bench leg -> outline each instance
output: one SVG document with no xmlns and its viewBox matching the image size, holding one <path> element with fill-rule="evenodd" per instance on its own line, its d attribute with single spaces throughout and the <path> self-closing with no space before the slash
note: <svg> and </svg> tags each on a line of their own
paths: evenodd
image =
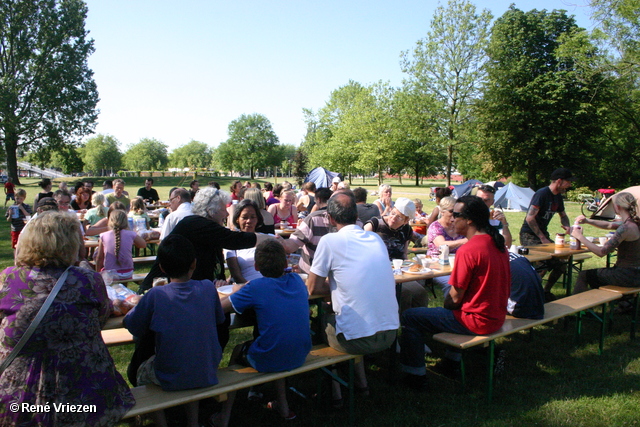
<svg viewBox="0 0 640 427">
<path fill-rule="evenodd" d="M 488 402 L 491 403 L 493 395 L 494 368 L 495 358 L 495 341 L 490 341 L 489 345 L 488 364 L 488 387 L 487 391 L 488 397 Z"/>
<path fill-rule="evenodd" d="M 638 293 L 636 293 L 633 300 L 634 310 L 633 312 L 631 324 L 630 339 L 633 340 L 635 339 L 636 328 L 639 311 L 640 305 L 640 300 L 639 296 L 640 296 Z"/>
</svg>

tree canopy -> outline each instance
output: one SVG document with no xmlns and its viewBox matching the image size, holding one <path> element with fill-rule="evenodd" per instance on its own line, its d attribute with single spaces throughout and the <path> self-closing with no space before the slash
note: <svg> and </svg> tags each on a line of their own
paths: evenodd
<svg viewBox="0 0 640 427">
<path fill-rule="evenodd" d="M 244 114 L 231 122 L 228 127 L 229 138 L 216 149 L 215 155 L 218 163 L 222 168 L 239 171 L 249 171 L 252 180 L 257 170 L 274 166 L 280 166 L 283 159 L 283 153 L 277 136 L 273 130 L 270 121 L 263 115 L 255 113 L 250 115 Z"/>
<path fill-rule="evenodd" d="M 153 138 L 143 138 L 137 144 L 131 145 L 124 155 L 123 159 L 125 168 L 129 170 L 161 170 L 165 169 L 168 163 L 167 145 Z"/>
<path fill-rule="evenodd" d="M 22 0 L 0 2 L 0 96 L 0 137 L 6 153 L 8 174 L 18 183 L 17 162 L 17 149 L 35 151 L 44 146 L 51 150 L 69 144 L 78 144 L 81 138 L 92 131 L 97 115 L 98 94 L 92 71 L 88 68 L 87 59 L 94 49 L 92 39 L 87 39 L 85 24 L 87 8 L 82 0 Z"/>
<path fill-rule="evenodd" d="M 122 154 L 119 149 L 119 143 L 117 139 L 110 135 L 99 134 L 88 139 L 85 144 L 80 150 L 81 157 L 84 164 L 84 171 L 96 174 L 105 175 L 107 171 L 113 172 L 120 169 L 122 162 Z"/>
<path fill-rule="evenodd" d="M 187 167 L 191 169 L 202 168 L 206 168 L 210 167 L 212 159 L 212 149 L 205 143 L 193 140 L 188 143 L 173 150 L 169 156 L 169 166 L 177 168 L 183 168 Z"/>
</svg>

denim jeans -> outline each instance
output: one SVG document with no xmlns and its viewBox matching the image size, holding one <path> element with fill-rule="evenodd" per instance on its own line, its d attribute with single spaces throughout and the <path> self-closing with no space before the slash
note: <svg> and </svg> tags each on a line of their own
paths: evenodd
<svg viewBox="0 0 640 427">
<path fill-rule="evenodd" d="M 402 333 L 401 338 L 401 355 L 400 359 L 402 371 L 416 375 L 422 375 L 426 374 L 424 346 L 424 336 L 431 335 L 441 332 L 449 332 L 468 335 L 475 335 L 456 320 L 452 311 L 441 307 L 435 308 L 424 308 L 420 307 L 406 310 L 401 316 Z M 449 352 L 444 356 L 456 360 L 460 360 L 460 353 Z"/>
</svg>

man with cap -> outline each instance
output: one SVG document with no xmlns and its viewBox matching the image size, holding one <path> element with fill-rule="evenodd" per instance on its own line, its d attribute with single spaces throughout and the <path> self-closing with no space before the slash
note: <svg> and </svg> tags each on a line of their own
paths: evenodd
<svg viewBox="0 0 640 427">
<path fill-rule="evenodd" d="M 387 248 L 389 259 L 406 259 L 407 255 L 408 245 L 412 238 L 413 234 L 412 228 L 409 224 L 410 219 L 414 218 L 415 214 L 415 203 L 406 197 L 401 197 L 396 200 L 393 208 L 390 214 L 381 218 L 373 217 L 364 224 L 364 231 L 372 231 L 376 233 L 381 237 Z M 426 307 L 428 304 L 428 296 L 424 287 L 416 281 L 403 283 L 401 292 L 400 307 L 401 312 L 409 308 L 416 307 Z"/>
<path fill-rule="evenodd" d="M 520 232 L 520 244 L 526 246 L 553 242 L 547 230 L 548 225 L 556 212 L 559 216 L 562 226 L 568 231 L 570 226 L 570 222 L 565 210 L 562 196 L 571 186 L 575 178 L 568 168 L 558 168 L 551 175 L 551 183 L 537 191 L 531 199 L 529 208 Z M 550 291 L 566 268 L 566 263 L 557 259 L 553 259 L 546 262 L 546 266 L 551 272 L 545 286 L 545 299 L 550 300 L 556 299 Z"/>
</svg>

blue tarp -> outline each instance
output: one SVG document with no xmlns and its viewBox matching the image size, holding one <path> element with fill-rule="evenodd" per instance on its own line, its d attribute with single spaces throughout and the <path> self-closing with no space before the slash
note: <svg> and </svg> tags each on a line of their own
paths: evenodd
<svg viewBox="0 0 640 427">
<path fill-rule="evenodd" d="M 512 183 L 510 183 L 496 191 L 495 197 L 494 206 L 499 208 L 520 211 L 527 211 L 531 199 L 535 193 L 532 189 L 520 187 Z"/>
<path fill-rule="evenodd" d="M 471 179 L 459 185 L 454 185 L 452 192 L 452 197 L 457 198 L 455 199 L 471 194 L 471 190 L 477 185 L 481 185 L 483 184 L 480 180 Z"/>
<path fill-rule="evenodd" d="M 305 182 L 314 182 L 317 188 L 331 187 L 332 179 L 337 176 L 342 179 L 341 174 L 334 172 L 329 171 L 322 167 L 318 167 L 309 172 L 304 181 Z"/>
</svg>

